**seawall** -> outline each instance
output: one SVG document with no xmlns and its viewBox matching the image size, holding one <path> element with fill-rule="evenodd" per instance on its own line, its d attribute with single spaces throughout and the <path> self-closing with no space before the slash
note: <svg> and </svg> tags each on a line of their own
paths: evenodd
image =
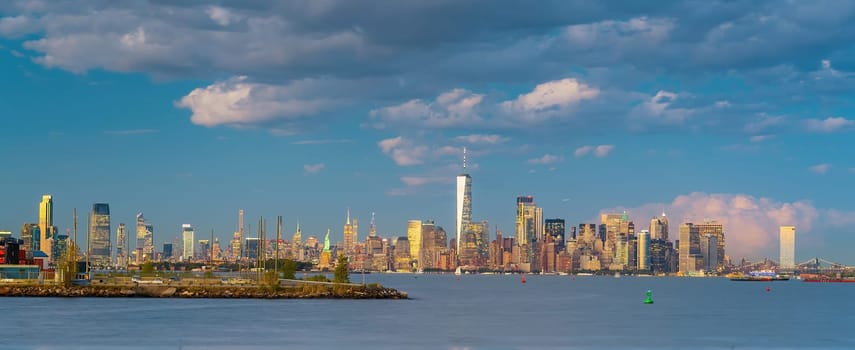
<svg viewBox="0 0 855 350">
<path fill-rule="evenodd" d="M 138 297 L 161 298 L 244 298 L 267 299 L 408 299 L 407 293 L 390 288 L 375 286 L 323 286 L 307 284 L 303 286 L 283 287 L 276 289 L 266 288 L 255 286 L 198 286 L 192 287 L 166 286 L 54 286 L 47 285 L 35 286 L 0 286 L 0 297 Z"/>
</svg>

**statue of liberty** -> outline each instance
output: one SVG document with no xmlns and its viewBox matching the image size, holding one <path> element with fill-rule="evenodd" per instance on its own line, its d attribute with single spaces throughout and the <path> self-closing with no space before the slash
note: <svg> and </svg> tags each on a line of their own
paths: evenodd
<svg viewBox="0 0 855 350">
<path fill-rule="evenodd" d="M 330 229 L 328 228 L 324 241 L 323 253 L 324 252 L 330 252 Z"/>
</svg>

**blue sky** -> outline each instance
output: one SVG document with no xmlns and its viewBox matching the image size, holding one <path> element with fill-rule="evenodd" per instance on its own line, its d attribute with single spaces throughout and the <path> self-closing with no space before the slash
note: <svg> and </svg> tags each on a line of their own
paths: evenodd
<svg viewBox="0 0 855 350">
<path fill-rule="evenodd" d="M 855 98 L 855 2 L 676 1 L 636 2 L 543 1 L 535 7 L 523 1 L 290 1 L 139 2 L 132 5 L 70 0 L 66 1 L 7 1 L 0 4 L 0 193 L 0 228 L 17 232 L 23 222 L 36 220 L 40 195 L 54 194 L 57 226 L 70 228 L 72 207 L 84 214 L 94 201 L 110 203 L 114 222 L 131 224 L 138 211 L 154 224 L 157 246 L 176 237 L 183 222 L 225 239 L 236 229 L 238 208 L 246 209 L 248 223 L 283 214 L 289 237 L 298 219 L 308 234 L 321 235 L 329 226 L 338 240 L 347 207 L 360 219 L 360 240 L 366 233 L 371 212 L 376 212 L 378 232 L 387 237 L 405 234 L 407 219 L 434 219 L 449 232 L 454 232 L 454 176 L 460 172 L 462 147 L 468 147 L 473 182 L 473 216 L 512 234 L 515 196 L 532 194 L 548 218 L 561 217 L 572 223 L 591 222 L 604 210 L 626 210 L 640 228 L 664 208 L 673 222 L 713 219 L 726 223 L 728 255 L 737 258 L 777 257 L 777 225 L 797 225 L 797 261 L 817 256 L 853 265 L 855 209 L 850 188 L 855 178 Z"/>
</svg>

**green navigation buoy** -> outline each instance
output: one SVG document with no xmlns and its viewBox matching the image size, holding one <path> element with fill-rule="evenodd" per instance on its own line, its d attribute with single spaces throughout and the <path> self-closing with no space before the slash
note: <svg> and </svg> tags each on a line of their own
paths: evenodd
<svg viewBox="0 0 855 350">
<path fill-rule="evenodd" d="M 647 290 L 646 295 L 646 299 L 644 300 L 644 304 L 653 304 L 653 301 L 651 296 L 652 294 L 651 290 Z"/>
</svg>

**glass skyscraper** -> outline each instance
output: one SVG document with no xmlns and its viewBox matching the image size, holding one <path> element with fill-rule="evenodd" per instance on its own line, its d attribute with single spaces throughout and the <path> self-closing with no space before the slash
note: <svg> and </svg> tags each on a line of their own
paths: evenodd
<svg viewBox="0 0 855 350">
<path fill-rule="evenodd" d="M 457 176 L 456 211 L 456 224 L 457 222 L 456 233 L 457 251 L 460 252 L 462 234 L 464 230 L 472 220 L 471 186 L 472 180 L 470 176 L 466 173 L 465 156 L 464 152 L 464 173 Z"/>
<path fill-rule="evenodd" d="M 53 225 L 53 203 L 51 195 L 44 195 L 39 205 L 39 229 L 40 233 L 39 244 L 39 249 L 52 259 L 51 245 L 50 240 L 55 232 L 55 228 Z"/>
<path fill-rule="evenodd" d="M 153 226 L 146 223 L 145 219 L 142 213 L 138 213 L 136 217 L 137 221 L 136 228 L 136 245 L 134 253 L 136 262 L 139 264 L 154 258 L 153 231 Z"/>
<path fill-rule="evenodd" d="M 111 263 L 111 242 L 110 238 L 111 234 L 110 215 L 109 205 L 105 203 L 94 203 L 92 208 L 89 237 L 89 249 L 90 262 L 93 266 L 100 267 L 108 267 Z"/>
<path fill-rule="evenodd" d="M 183 224 L 182 227 L 183 253 L 182 251 L 183 261 L 189 261 L 195 257 L 195 244 L 194 240 L 195 232 L 193 228 L 190 224 Z"/>
</svg>

